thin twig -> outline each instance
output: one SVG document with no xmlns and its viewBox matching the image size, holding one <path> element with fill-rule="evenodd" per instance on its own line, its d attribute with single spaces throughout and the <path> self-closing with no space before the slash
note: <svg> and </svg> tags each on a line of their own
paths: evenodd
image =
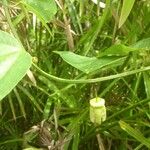
<svg viewBox="0 0 150 150">
<path fill-rule="evenodd" d="M 105 150 L 102 140 L 101 136 L 100 135 L 100 134 L 95 135 L 97 136 L 97 138 L 99 146 L 99 150 Z"/>
</svg>

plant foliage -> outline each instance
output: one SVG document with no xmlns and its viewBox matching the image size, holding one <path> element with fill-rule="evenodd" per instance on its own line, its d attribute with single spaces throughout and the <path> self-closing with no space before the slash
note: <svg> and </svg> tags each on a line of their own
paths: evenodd
<svg viewBox="0 0 150 150">
<path fill-rule="evenodd" d="M 0 3 L 0 98 L 0 149 L 9 150 L 16 150 L 20 149 L 31 150 L 45 149 L 82 150 L 112 149 L 123 150 L 132 149 L 136 150 L 149 148 L 150 124 L 149 126 L 150 115 L 149 111 L 150 105 L 150 35 L 150 4 L 149 0 L 145 0 L 137 1 L 133 0 L 127 1 L 112 0 L 101 1 L 91 0 L 87 1 L 71 0 L 2 0 Z M 103 109 L 99 107 L 98 97 L 103 99 Z M 104 114 L 102 121 L 99 112 Z M 90 100 L 94 100 L 94 104 L 90 105 Z M 97 122 L 92 119 L 89 118 L 95 118 L 99 121 Z"/>
</svg>

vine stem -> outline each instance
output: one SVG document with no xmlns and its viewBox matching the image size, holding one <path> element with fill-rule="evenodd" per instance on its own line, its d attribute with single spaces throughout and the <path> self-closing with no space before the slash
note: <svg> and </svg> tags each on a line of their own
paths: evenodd
<svg viewBox="0 0 150 150">
<path fill-rule="evenodd" d="M 113 75 L 103 77 L 91 79 L 70 79 L 60 78 L 53 75 L 47 73 L 41 69 L 35 64 L 33 62 L 33 66 L 37 69 L 36 70 L 47 78 L 51 80 L 54 80 L 59 82 L 68 83 L 79 83 L 77 84 L 86 83 L 95 83 L 105 81 L 114 79 L 119 78 L 125 77 L 131 75 L 141 72 L 144 72 L 150 70 L 150 66 L 142 68 L 129 71 L 128 71 L 121 73 Z"/>
</svg>

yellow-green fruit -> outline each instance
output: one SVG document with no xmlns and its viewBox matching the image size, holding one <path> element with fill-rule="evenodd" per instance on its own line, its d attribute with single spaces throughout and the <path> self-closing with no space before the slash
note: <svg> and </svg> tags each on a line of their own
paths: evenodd
<svg viewBox="0 0 150 150">
<path fill-rule="evenodd" d="M 105 100 L 101 98 L 97 97 L 98 98 L 91 99 L 90 102 L 90 118 L 91 122 L 95 123 L 93 124 L 97 124 L 99 125 L 104 121 L 106 120 L 106 113 Z"/>
<path fill-rule="evenodd" d="M 32 57 L 32 62 L 36 64 L 38 63 L 38 58 L 36 57 Z"/>
</svg>

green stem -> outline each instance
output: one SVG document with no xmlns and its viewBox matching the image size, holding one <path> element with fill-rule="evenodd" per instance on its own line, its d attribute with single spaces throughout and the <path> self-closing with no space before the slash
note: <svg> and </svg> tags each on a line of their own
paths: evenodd
<svg viewBox="0 0 150 150">
<path fill-rule="evenodd" d="M 47 78 L 51 80 L 54 80 L 59 82 L 68 83 L 93 83 L 105 81 L 114 79 L 123 77 L 135 74 L 141 72 L 147 71 L 150 70 L 150 66 L 139 69 L 134 70 L 121 73 L 113 75 L 103 77 L 91 79 L 78 79 L 80 80 L 72 79 L 66 79 L 57 77 L 47 73 L 41 69 L 33 63 L 33 65 L 37 70 L 37 71 L 43 75 Z"/>
</svg>

